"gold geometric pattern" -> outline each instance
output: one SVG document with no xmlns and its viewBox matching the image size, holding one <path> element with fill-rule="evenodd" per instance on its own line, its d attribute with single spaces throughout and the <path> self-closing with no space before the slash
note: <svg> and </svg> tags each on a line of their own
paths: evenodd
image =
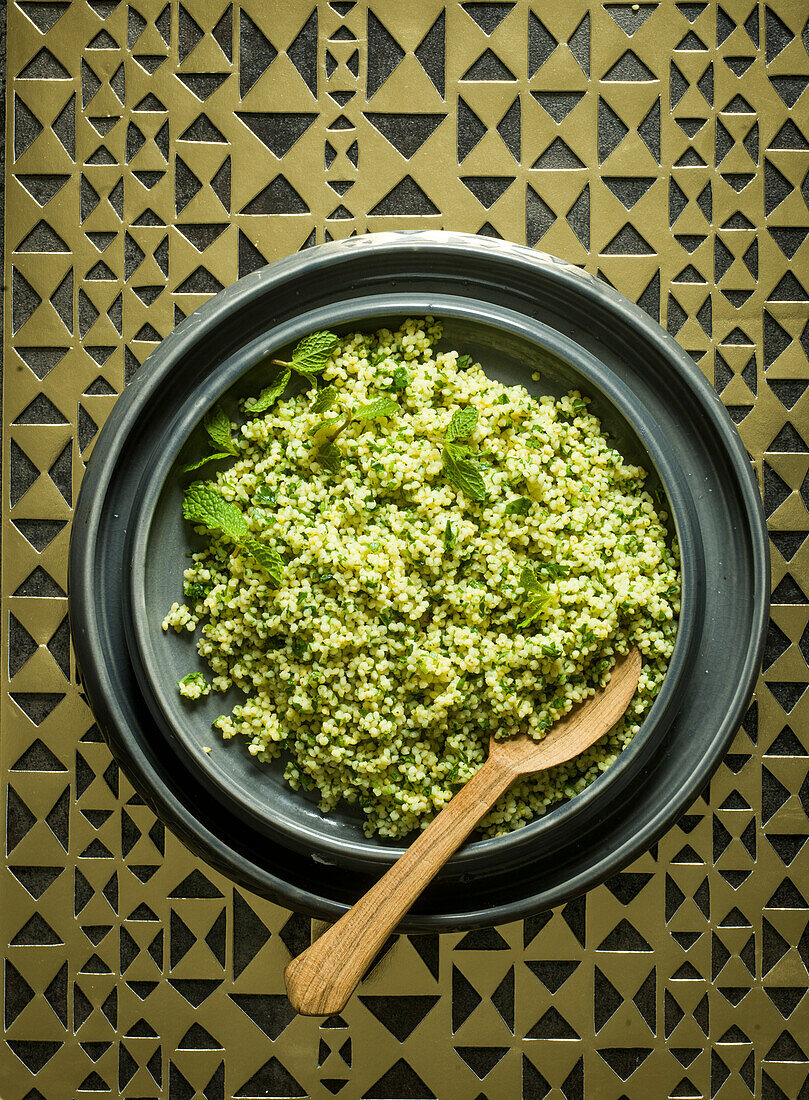
<svg viewBox="0 0 809 1100">
<path fill-rule="evenodd" d="M 397 4 L 386 0 L 296 0 L 271 6 L 255 0 L 18 0 L 8 6 L 2 637 L 2 794 L 7 837 L 0 912 L 5 949 L 4 1043 L 0 1047 L 0 1090 L 5 1100 L 63 1100 L 66 1096 L 191 1097 L 508 1098 L 799 1097 L 809 1090 L 809 844 L 809 601 L 809 244 L 809 26 L 801 0 L 602 3 L 577 0 Z M 121 390 L 159 340 L 212 293 L 270 260 L 324 241 L 393 228 L 452 228 L 527 243 L 580 265 L 640 303 L 694 358 L 726 403 L 759 474 L 772 536 L 773 606 L 762 681 L 730 753 L 704 795 L 650 853 L 587 897 L 521 923 L 461 935 L 397 937 L 342 1015 L 325 1021 L 295 1018 L 283 994 L 283 965 L 311 939 L 310 921 L 247 893 L 197 861 L 159 824 L 112 762 L 80 692 L 66 621 L 66 556 L 72 505 L 95 437 Z"/>
</svg>

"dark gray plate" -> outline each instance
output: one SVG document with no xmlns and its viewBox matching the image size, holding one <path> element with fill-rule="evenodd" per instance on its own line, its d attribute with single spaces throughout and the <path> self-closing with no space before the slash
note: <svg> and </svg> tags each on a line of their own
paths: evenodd
<svg viewBox="0 0 809 1100">
<path fill-rule="evenodd" d="M 472 354 L 497 379 L 558 396 L 575 387 L 593 398 L 593 408 L 623 454 L 652 471 L 650 488 L 664 484 L 675 517 L 682 551 L 684 592 L 678 639 L 665 686 L 631 748 L 584 793 L 508 836 L 466 844 L 444 871 L 444 877 L 485 871 L 492 866 L 518 868 L 539 846 L 606 814 L 610 801 L 628 786 L 648 752 L 664 737 L 682 698 L 682 679 L 691 675 L 689 656 L 703 596 L 703 555 L 696 517 L 680 463 L 649 430 L 631 390 L 595 357 L 546 325 L 497 306 L 444 296 L 386 295 L 349 302 L 297 317 L 294 322 L 252 342 L 227 359 L 191 394 L 173 422 L 169 438 L 160 442 L 150 457 L 137 494 L 129 534 L 129 580 L 130 654 L 156 721 L 183 762 L 218 799 L 252 827 L 304 853 L 360 870 L 387 866 L 404 852 L 403 844 L 364 837 L 361 813 L 345 806 L 322 815 L 314 797 L 291 790 L 282 778 L 285 759 L 264 766 L 251 757 L 243 740 L 224 741 L 210 724 L 244 697 L 238 690 L 191 703 L 178 695 L 177 680 L 191 671 L 208 672 L 206 663 L 196 656 L 193 637 L 161 630 L 161 621 L 174 600 L 182 601 L 181 573 L 189 551 L 199 546 L 181 513 L 183 489 L 192 478 L 182 476 L 182 466 L 207 450 L 199 422 L 205 409 L 219 399 L 238 418 L 237 398 L 257 392 L 268 382 L 264 368 L 250 369 L 268 354 L 285 355 L 280 345 L 324 326 L 340 331 L 368 331 L 428 312 L 444 321 L 444 346 Z M 540 382 L 531 381 L 535 370 L 542 372 Z"/>
<path fill-rule="evenodd" d="M 449 317 L 448 295 L 470 319 L 510 309 L 536 335 L 535 321 L 570 339 L 578 350 L 555 352 L 582 371 L 586 355 L 604 370 L 599 383 L 583 386 L 621 409 L 645 451 L 653 456 L 677 520 L 691 609 L 677 645 L 684 671 L 671 695 L 659 737 L 641 736 L 599 783 L 545 820 L 502 840 L 479 844 L 522 843 L 519 874 L 499 858 L 465 868 L 460 854 L 455 873 L 433 883 L 402 927 L 413 929 L 464 928 L 510 920 L 562 902 L 619 870 L 658 838 L 695 797 L 718 763 L 739 724 L 757 673 L 767 620 L 768 557 L 761 505 L 747 455 L 715 394 L 687 355 L 635 305 L 575 268 L 518 246 L 456 234 L 377 234 L 313 249 L 256 272 L 206 303 L 164 341 L 123 394 L 96 443 L 77 504 L 70 557 L 70 611 L 77 657 L 100 726 L 137 789 L 189 846 L 243 885 L 307 913 L 333 918 L 357 899 L 392 855 L 383 845 L 363 871 L 348 850 L 348 866 L 330 866 L 331 856 L 312 850 L 311 858 L 259 830 L 256 821 L 222 801 L 216 786 L 195 770 L 193 747 L 172 745 L 155 698 L 127 655 L 134 638 L 126 608 L 127 529 L 138 535 L 134 506 L 153 473 L 157 494 L 174 450 L 216 395 L 232 387 L 259 347 L 280 346 L 337 318 L 366 318 L 410 309 L 410 301 Z M 350 850 L 351 820 L 333 842 Z"/>
</svg>

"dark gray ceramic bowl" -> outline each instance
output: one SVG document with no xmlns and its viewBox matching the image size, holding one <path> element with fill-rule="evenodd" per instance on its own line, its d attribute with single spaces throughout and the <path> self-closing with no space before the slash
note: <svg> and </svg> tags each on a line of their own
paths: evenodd
<svg viewBox="0 0 809 1100">
<path fill-rule="evenodd" d="M 526 381 L 525 355 L 542 355 L 542 391 L 577 384 L 594 397 L 597 410 L 624 450 L 655 468 L 669 498 L 683 554 L 685 597 L 676 653 L 664 688 L 640 734 L 616 765 L 582 795 L 509 837 L 469 844 L 424 895 L 403 928 L 462 928 L 510 920 L 561 902 L 613 874 L 657 839 L 701 790 L 738 727 L 757 672 L 767 619 L 768 561 L 762 510 L 748 458 L 719 400 L 687 355 L 634 304 L 577 269 L 519 246 L 454 233 L 378 234 L 317 248 L 271 265 L 229 288 L 204 305 L 166 339 L 123 394 L 96 443 L 77 505 L 70 559 L 70 609 L 77 656 L 98 723 L 139 791 L 196 852 L 251 889 L 311 914 L 333 918 L 351 904 L 395 855 L 398 847 L 366 841 L 351 815 L 321 816 L 312 804 L 225 747 L 206 731 L 212 759 L 202 761 L 198 729 L 174 696 L 175 672 L 188 672 L 193 649 L 165 649 L 153 630 L 178 592 L 185 532 L 179 519 L 179 488 L 171 472 L 178 448 L 216 397 L 255 391 L 248 369 L 259 355 L 318 327 L 372 327 L 382 317 L 429 312 L 447 319 L 447 343 L 475 352 L 502 377 Z"/>
<path fill-rule="evenodd" d="M 160 623 L 174 600 L 182 600 L 182 573 L 189 551 L 202 547 L 182 518 L 182 492 L 192 478 L 182 475 L 182 467 L 207 449 L 199 419 L 218 400 L 239 420 L 237 399 L 259 391 L 267 382 L 266 368 L 250 369 L 270 354 L 283 357 L 300 336 L 324 327 L 340 332 L 393 327 L 408 316 L 432 315 L 443 320 L 445 345 L 478 358 L 494 378 L 557 397 L 575 387 L 593 398 L 592 407 L 623 454 L 651 471 L 650 488 L 664 487 L 676 525 L 683 566 L 683 600 L 677 642 L 664 687 L 631 747 L 587 791 L 513 833 L 494 839 L 469 842 L 452 859 L 443 876 L 483 873 L 493 866 L 518 868 L 541 845 L 552 845 L 564 831 L 577 831 L 607 814 L 610 802 L 621 798 L 671 724 L 683 693 L 684 679 L 692 674 L 689 657 L 704 600 L 703 550 L 695 511 L 679 459 L 643 415 L 630 388 L 597 358 L 554 329 L 502 307 L 445 296 L 396 293 L 358 299 L 305 314 L 240 348 L 203 381 L 184 402 L 167 435 L 150 457 L 138 490 L 129 530 L 127 606 L 129 652 L 156 721 L 182 762 L 219 800 L 253 828 L 305 854 L 358 870 L 386 867 L 403 853 L 405 844 L 364 837 L 361 812 L 341 806 L 325 815 L 318 810 L 316 796 L 294 791 L 283 781 L 284 758 L 267 765 L 255 761 L 242 738 L 225 742 L 211 726 L 216 717 L 245 698 L 238 690 L 189 703 L 177 691 L 177 680 L 191 671 L 208 672 L 206 663 L 197 656 L 193 636 L 162 631 Z M 530 376 L 539 369 L 539 383 Z"/>
</svg>

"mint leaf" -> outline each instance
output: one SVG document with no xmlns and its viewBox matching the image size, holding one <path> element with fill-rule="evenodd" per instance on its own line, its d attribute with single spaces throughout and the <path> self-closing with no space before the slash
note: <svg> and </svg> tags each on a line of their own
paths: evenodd
<svg viewBox="0 0 809 1100">
<path fill-rule="evenodd" d="M 406 368 L 402 364 L 394 370 L 392 378 L 394 388 L 400 390 L 406 388 L 410 381 L 410 377 Z"/>
<path fill-rule="evenodd" d="M 294 349 L 290 366 L 293 370 L 302 375 L 309 376 L 319 373 L 325 368 L 333 352 L 339 343 L 339 337 L 327 331 L 313 333 L 302 339 Z"/>
<path fill-rule="evenodd" d="M 205 414 L 203 424 L 210 438 L 219 450 L 234 454 L 239 453 L 231 437 L 231 425 L 228 417 L 221 405 L 217 404 Z"/>
<path fill-rule="evenodd" d="M 371 420 L 383 417 L 389 417 L 395 414 L 399 411 L 399 404 L 392 398 L 383 396 L 376 399 L 368 404 L 362 406 L 354 412 L 353 417 L 358 420 Z"/>
<path fill-rule="evenodd" d="M 194 463 L 184 466 L 182 472 L 185 473 L 191 472 L 201 467 L 210 461 L 219 460 L 223 458 L 232 458 L 234 457 L 232 452 L 222 452 L 209 455 L 202 459 Z"/>
<path fill-rule="evenodd" d="M 217 448 L 216 452 L 184 467 L 182 472 L 187 473 L 198 469 L 210 461 L 217 460 L 224 458 L 238 456 L 239 452 L 237 447 L 231 437 L 231 425 L 228 417 L 222 405 L 218 404 L 207 411 L 203 419 L 203 424 L 208 434 L 211 445 Z"/>
<path fill-rule="evenodd" d="M 520 584 L 527 596 L 525 604 L 526 617 L 517 624 L 518 628 L 527 626 L 542 614 L 556 599 L 556 593 L 548 592 L 538 580 L 535 570 L 529 565 L 525 565 L 521 571 Z"/>
<path fill-rule="evenodd" d="M 456 361 L 456 367 L 461 370 L 466 369 L 470 366 L 471 362 L 471 355 L 465 354 L 458 357 Z"/>
<path fill-rule="evenodd" d="M 254 495 L 254 499 L 264 506 L 273 506 L 278 502 L 275 494 L 266 483 L 258 486 Z"/>
<path fill-rule="evenodd" d="M 183 517 L 193 523 L 205 526 L 214 531 L 219 531 L 250 554 L 267 575 L 275 586 L 280 586 L 283 580 L 284 560 L 278 551 L 248 534 L 249 526 L 237 504 L 226 502 L 212 486 L 197 482 L 186 490 L 183 502 Z"/>
<path fill-rule="evenodd" d="M 456 541 L 456 537 L 452 529 L 451 522 L 448 518 L 446 525 L 444 535 L 444 544 L 445 550 L 449 552 L 455 547 Z"/>
<path fill-rule="evenodd" d="M 307 434 L 311 436 L 315 436 L 326 429 L 331 428 L 341 423 L 348 423 L 342 417 L 338 416 L 326 418 L 309 428 Z"/>
<path fill-rule="evenodd" d="M 247 551 L 261 567 L 276 587 L 280 587 L 282 583 L 285 563 L 283 558 L 276 549 L 252 537 L 244 539 L 243 546 Z"/>
<path fill-rule="evenodd" d="M 342 455 L 336 444 L 330 440 L 326 440 L 317 448 L 316 455 L 318 459 L 330 472 L 335 473 L 339 471 L 342 461 Z"/>
<path fill-rule="evenodd" d="M 309 410 L 313 414 L 317 414 L 328 411 L 334 404 L 339 394 L 335 386 L 328 386 L 318 392 Z"/>
<path fill-rule="evenodd" d="M 517 624 L 518 628 L 527 626 L 544 613 L 548 606 L 554 602 L 555 594 L 551 593 L 546 593 L 543 597 L 538 596 L 528 601 L 526 608 L 528 613 L 525 619 Z"/>
<path fill-rule="evenodd" d="M 256 416 L 268 410 L 277 399 L 281 397 L 291 377 L 291 369 L 286 366 L 271 384 L 262 391 L 257 398 L 247 401 L 244 408 L 249 414 Z"/>
<path fill-rule="evenodd" d="M 445 438 L 447 443 L 470 436 L 476 427 L 478 420 L 478 411 L 471 405 L 454 412 L 447 429 Z"/>
<path fill-rule="evenodd" d="M 519 497 L 508 502 L 505 507 L 504 514 L 509 515 L 522 515 L 527 514 L 531 507 L 532 502 L 529 498 Z"/>
<path fill-rule="evenodd" d="M 463 492 L 465 496 L 474 501 L 483 501 L 486 496 L 486 486 L 480 471 L 475 463 L 469 459 L 461 456 L 457 451 L 454 445 L 448 443 L 443 450 L 442 458 L 444 471 L 448 481 Z"/>
<path fill-rule="evenodd" d="M 531 594 L 543 591 L 542 587 L 539 582 L 534 569 L 529 565 L 525 565 L 522 569 L 520 577 L 520 585 L 526 593 Z"/>
<path fill-rule="evenodd" d="M 248 524 L 239 508 L 235 503 L 226 502 L 218 492 L 210 486 L 196 482 L 185 491 L 183 502 L 183 517 L 193 523 L 205 526 L 212 530 L 218 530 L 234 541 L 239 542 L 248 534 Z"/>
</svg>

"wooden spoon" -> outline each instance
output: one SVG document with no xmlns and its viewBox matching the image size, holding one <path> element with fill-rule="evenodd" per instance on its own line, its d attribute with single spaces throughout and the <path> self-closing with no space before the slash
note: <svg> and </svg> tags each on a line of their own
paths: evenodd
<svg viewBox="0 0 809 1100">
<path fill-rule="evenodd" d="M 488 759 L 388 871 L 348 912 L 285 968 L 287 996 L 298 1014 L 322 1017 L 340 1012 L 385 940 L 435 875 L 518 776 L 535 773 L 575 758 L 609 731 L 624 713 L 636 689 L 641 668 L 641 654 L 634 646 L 627 655 L 618 658 L 607 686 L 577 706 L 553 726 L 543 740 L 538 742 L 523 734 L 506 740 L 491 739 Z"/>
</svg>

